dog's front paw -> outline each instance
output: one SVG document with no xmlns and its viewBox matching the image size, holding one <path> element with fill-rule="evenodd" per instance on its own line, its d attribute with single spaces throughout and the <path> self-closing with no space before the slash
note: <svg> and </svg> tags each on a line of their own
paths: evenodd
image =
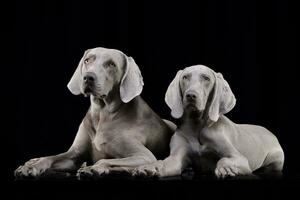
<svg viewBox="0 0 300 200">
<path fill-rule="evenodd" d="M 36 178 L 40 176 L 50 167 L 50 162 L 46 159 L 48 158 L 35 158 L 26 162 L 25 164 L 20 166 L 15 170 L 14 174 L 16 178 Z"/>
<path fill-rule="evenodd" d="M 101 165 L 94 165 L 90 166 L 86 166 L 82 167 L 77 171 L 77 175 L 78 179 L 83 180 L 81 179 L 90 178 L 98 178 L 103 176 L 109 174 L 109 168 Z"/>
<path fill-rule="evenodd" d="M 230 159 L 226 158 L 222 158 L 217 164 L 217 166 L 215 170 L 215 175 L 219 178 L 233 177 L 239 175 L 239 171 L 237 167 L 235 165 Z"/>
<path fill-rule="evenodd" d="M 93 177 L 91 176 L 93 175 L 91 171 L 91 166 L 81 166 L 83 167 L 79 168 L 76 174 L 77 178 L 80 180 L 87 178 Z"/>
<path fill-rule="evenodd" d="M 215 175 L 219 178 L 233 177 L 238 175 L 238 169 L 234 166 L 220 166 L 216 168 L 215 171 Z"/>
<path fill-rule="evenodd" d="M 141 166 L 134 169 L 132 175 L 135 177 L 162 177 L 163 165 L 162 161 L 157 161 L 157 162 L 150 164 Z"/>
<path fill-rule="evenodd" d="M 110 171 L 108 167 L 104 165 L 93 165 L 92 167 L 91 165 L 91 170 L 94 175 L 100 177 L 106 175 L 108 175 Z"/>
</svg>

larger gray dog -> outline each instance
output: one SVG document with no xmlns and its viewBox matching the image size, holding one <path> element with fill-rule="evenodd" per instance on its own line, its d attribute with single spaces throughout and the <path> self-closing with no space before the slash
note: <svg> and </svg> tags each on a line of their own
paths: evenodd
<svg viewBox="0 0 300 200">
<path fill-rule="evenodd" d="M 171 140 L 171 152 L 169 157 L 162 161 L 158 161 L 152 164 L 138 167 L 133 174 L 140 175 L 158 176 L 162 177 L 167 176 L 180 175 L 183 169 L 187 166 L 191 164 L 205 172 L 214 172 L 217 177 L 223 177 L 249 174 L 260 168 L 265 172 L 278 172 L 282 170 L 284 159 L 283 151 L 278 141 L 274 135 L 266 129 L 261 126 L 236 124 L 223 115 L 230 111 L 235 105 L 236 100 L 228 84 L 220 73 L 216 73 L 207 67 L 200 65 L 195 65 L 179 71 L 167 90 L 165 99 L 167 104 L 171 109 L 171 113 L 174 118 L 181 118 L 182 123 L 176 131 Z"/>
<path fill-rule="evenodd" d="M 130 171 L 134 167 L 149 163 L 156 161 L 156 157 L 161 158 L 168 155 L 168 151 L 170 139 L 175 130 L 176 126 L 170 122 L 161 120 L 143 100 L 140 96 L 143 86 L 142 76 L 138 67 L 132 58 L 117 50 L 101 48 L 95 48 L 85 52 L 75 72 L 68 85 L 68 87 L 73 94 L 78 95 L 82 93 L 86 96 L 90 95 L 91 105 L 85 117 L 80 125 L 75 139 L 70 149 L 66 152 L 58 155 L 32 159 L 27 162 L 15 171 L 15 176 L 38 176 L 49 170 L 78 171 L 78 176 L 87 175 L 101 175 L 110 173 L 112 171 Z M 79 168 L 85 160 L 91 165 Z"/>
</svg>

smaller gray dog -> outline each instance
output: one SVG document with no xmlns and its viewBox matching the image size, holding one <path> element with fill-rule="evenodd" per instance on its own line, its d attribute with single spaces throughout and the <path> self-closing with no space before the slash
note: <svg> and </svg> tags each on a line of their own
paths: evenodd
<svg viewBox="0 0 300 200">
<path fill-rule="evenodd" d="M 229 176 L 244 175 L 249 174 L 258 169 L 265 173 L 276 172 L 281 172 L 284 161 L 284 153 L 276 137 L 266 129 L 260 126 L 241 124 L 236 124 L 223 115 L 227 113 L 235 106 L 236 100 L 228 84 L 223 78 L 222 74 L 214 72 L 212 69 L 202 65 L 195 65 L 179 71 L 167 90 L 165 100 L 167 104 L 171 109 L 171 115 L 175 118 L 181 118 L 182 123 L 177 129 L 171 140 L 170 146 L 171 150 L 170 155 L 165 160 L 156 162 L 136 168 L 134 174 L 138 176 L 157 176 L 162 177 L 180 175 L 183 169 L 191 164 L 203 172 L 214 172 L 217 177 L 222 178 Z"/>
</svg>

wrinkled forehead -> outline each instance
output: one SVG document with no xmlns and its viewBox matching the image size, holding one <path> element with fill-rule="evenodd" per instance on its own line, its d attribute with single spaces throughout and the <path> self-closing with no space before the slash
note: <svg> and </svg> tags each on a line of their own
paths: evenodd
<svg viewBox="0 0 300 200">
<path fill-rule="evenodd" d="M 124 54 L 120 51 L 114 49 L 110 49 L 104 48 L 98 47 L 100 48 L 96 48 L 89 50 L 85 57 L 95 56 L 96 58 L 96 59 L 104 61 L 111 60 L 118 63 L 122 63 L 122 62 L 124 58 Z"/>
<path fill-rule="evenodd" d="M 182 74 L 183 75 L 192 74 L 190 75 L 195 75 L 204 74 L 210 76 L 214 76 L 214 71 L 211 69 L 203 65 L 196 65 L 192 66 L 185 68 Z"/>
</svg>

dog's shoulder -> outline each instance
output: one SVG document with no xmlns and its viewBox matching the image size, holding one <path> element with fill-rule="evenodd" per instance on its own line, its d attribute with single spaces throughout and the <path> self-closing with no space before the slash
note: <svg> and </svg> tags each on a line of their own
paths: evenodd
<svg viewBox="0 0 300 200">
<path fill-rule="evenodd" d="M 220 139 L 224 137 L 228 131 L 228 129 L 230 129 L 234 128 L 234 123 L 226 117 L 223 115 L 221 115 L 217 122 L 214 123 L 210 126 L 204 127 L 201 131 L 200 136 L 201 140 L 206 141 L 213 141 L 217 139 Z"/>
</svg>

